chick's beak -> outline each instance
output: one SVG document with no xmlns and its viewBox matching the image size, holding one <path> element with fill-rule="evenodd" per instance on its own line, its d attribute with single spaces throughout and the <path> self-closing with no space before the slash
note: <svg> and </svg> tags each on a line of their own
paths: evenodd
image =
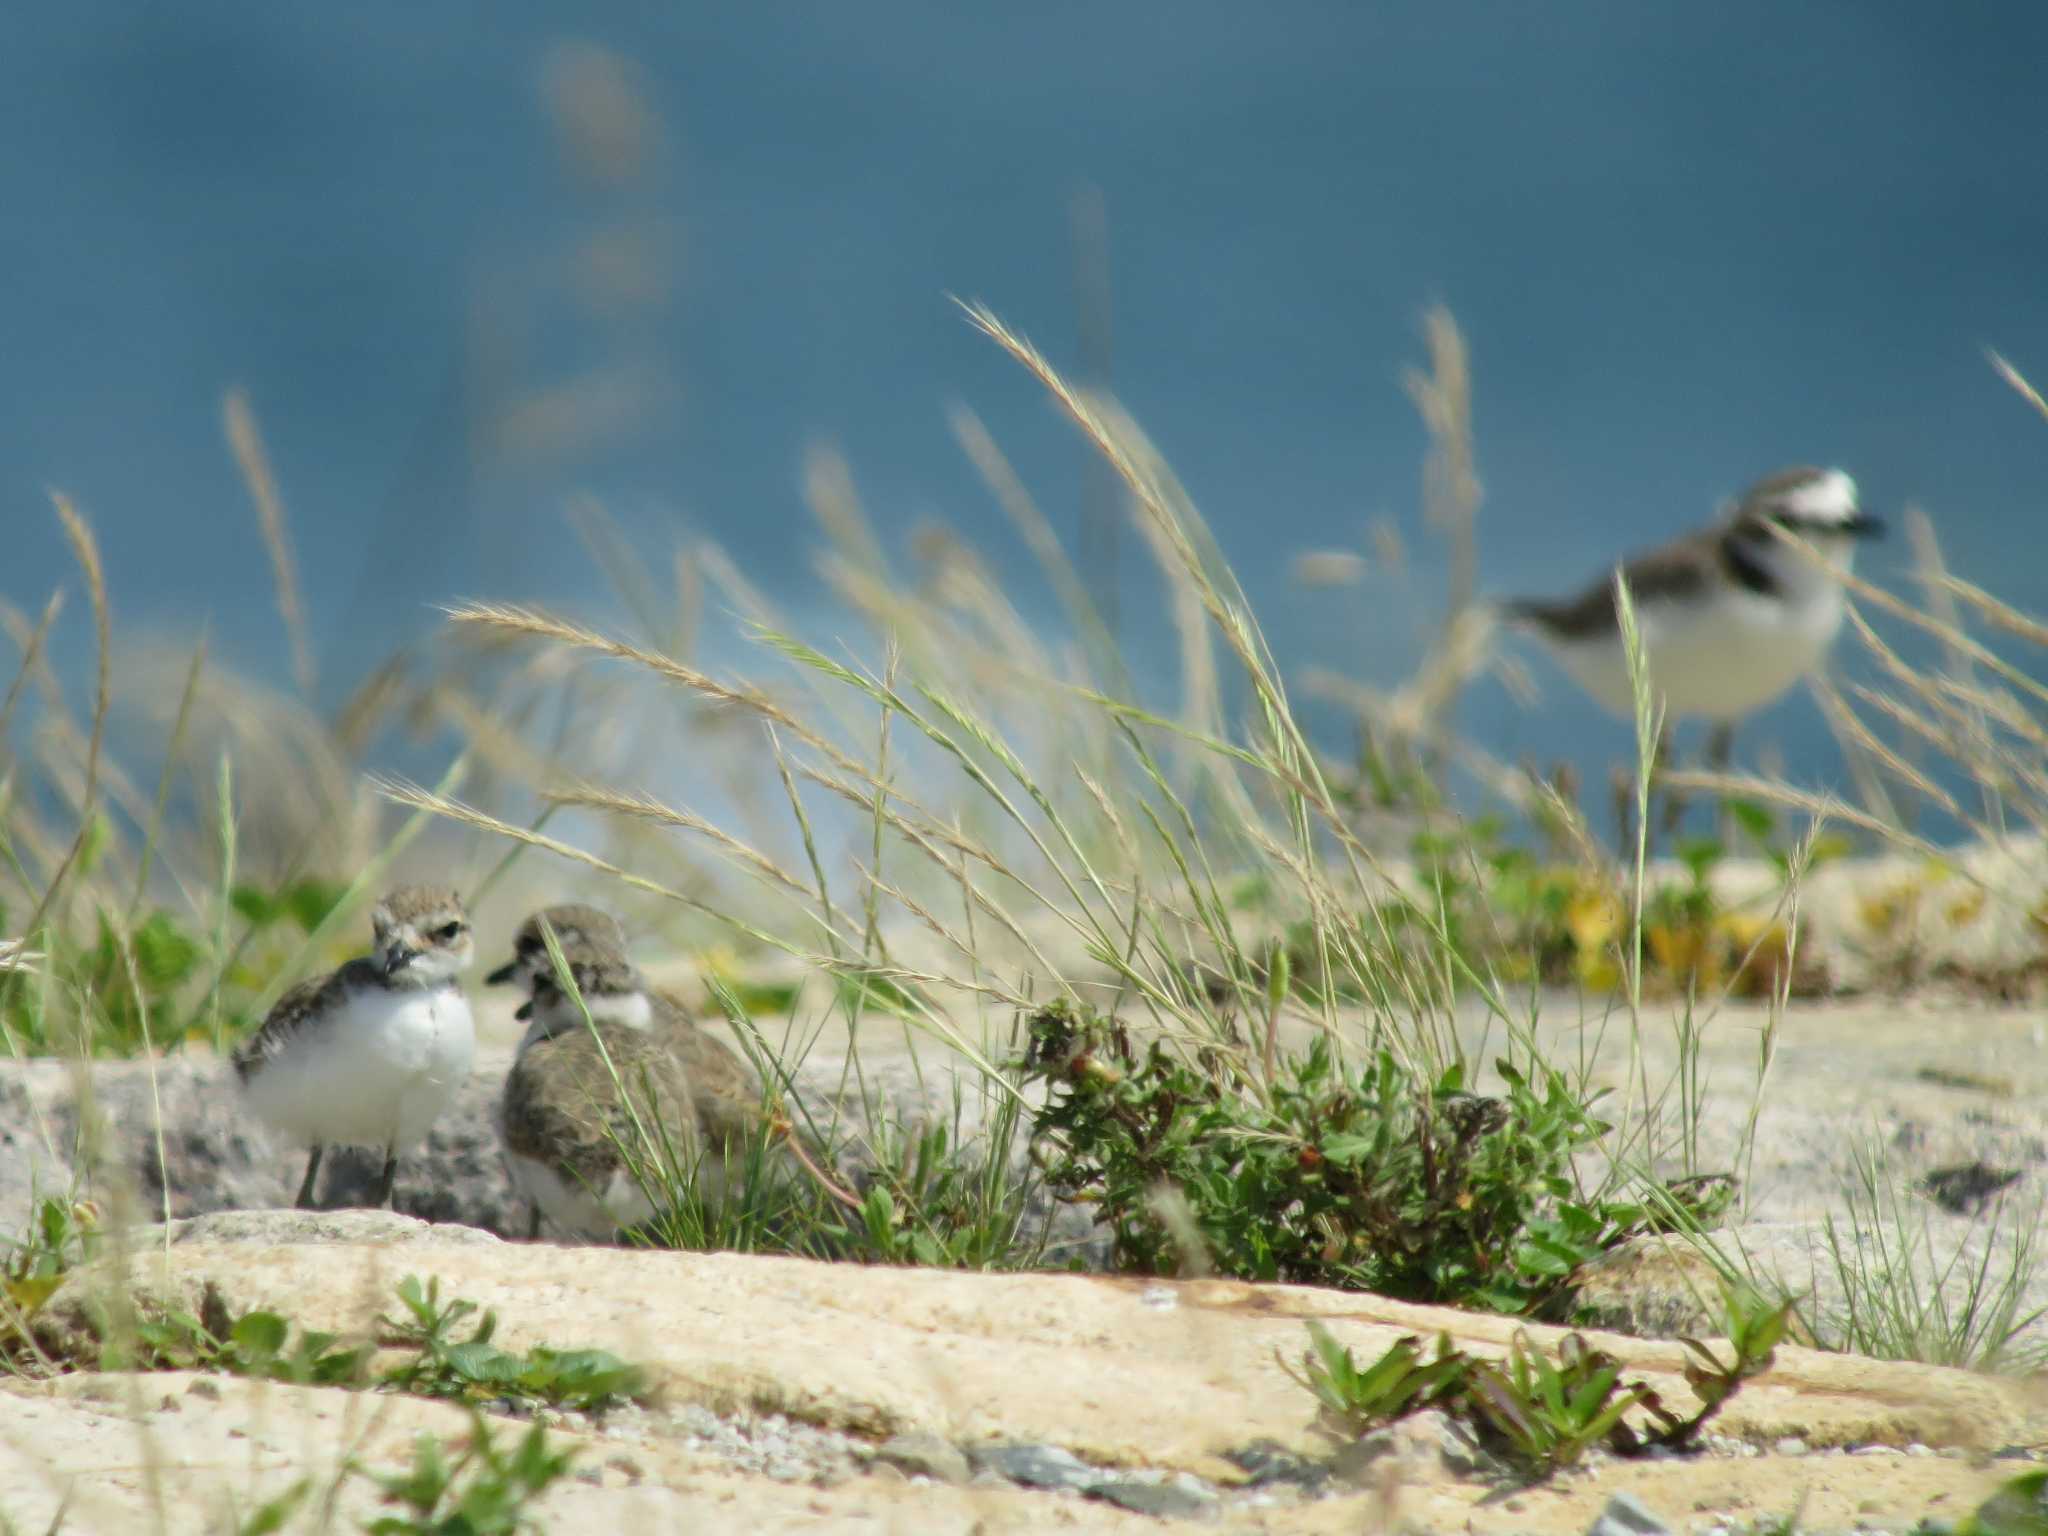
<svg viewBox="0 0 2048 1536">
<path fill-rule="evenodd" d="M 409 966 L 419 957 L 420 951 L 401 941 L 394 941 L 384 950 L 383 969 L 386 976 L 396 976 Z"/>
<path fill-rule="evenodd" d="M 517 975 L 519 962 L 516 956 L 491 972 L 484 978 L 486 985 L 501 985 L 512 981 Z"/>
<path fill-rule="evenodd" d="M 534 1000 L 530 996 L 516 1008 L 514 1014 L 515 1020 L 522 1022 L 530 1021 L 535 1011 Z"/>
<path fill-rule="evenodd" d="M 1887 530 L 1884 521 L 1880 518 L 1858 512 L 1844 523 L 1845 531 L 1855 537 L 1864 538 L 1882 538 Z"/>
</svg>

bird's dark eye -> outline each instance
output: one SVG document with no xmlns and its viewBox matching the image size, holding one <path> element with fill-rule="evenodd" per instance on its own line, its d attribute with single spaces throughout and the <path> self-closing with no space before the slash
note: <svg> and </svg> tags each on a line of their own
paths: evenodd
<svg viewBox="0 0 2048 1536">
<path fill-rule="evenodd" d="M 445 943 L 452 942 L 459 937 L 463 930 L 463 924 L 459 921 L 450 921 L 434 931 L 434 937 L 439 941 Z"/>
</svg>

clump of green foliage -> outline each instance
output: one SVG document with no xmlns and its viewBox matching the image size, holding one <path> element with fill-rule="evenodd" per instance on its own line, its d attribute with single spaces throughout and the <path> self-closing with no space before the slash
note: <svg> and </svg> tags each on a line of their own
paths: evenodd
<svg viewBox="0 0 2048 1536">
<path fill-rule="evenodd" d="M 575 1452 L 549 1448 L 545 1427 L 532 1425 L 509 1452 L 498 1445 L 484 1417 L 473 1412 L 471 1430 L 465 1448 L 452 1463 L 447 1460 L 438 1437 L 423 1434 L 417 1439 L 412 1467 L 393 1475 L 353 1469 L 379 1486 L 383 1502 L 397 1510 L 366 1525 L 369 1536 L 507 1536 L 540 1528 L 528 1507 L 569 1471 Z"/>
<path fill-rule="evenodd" d="M 1749 1287 L 1728 1285 L 1723 1294 L 1728 1360 L 1702 1342 L 1687 1338 L 1686 1378 L 1700 1406 L 1688 1417 L 1672 1413 L 1646 1382 L 1623 1380 L 1621 1363 L 1574 1332 L 1561 1339 L 1555 1360 L 1519 1331 L 1504 1359 L 1472 1357 L 1440 1334 L 1433 1357 L 1425 1360 L 1420 1339 L 1404 1335 L 1370 1366 L 1360 1366 L 1352 1353 L 1317 1322 L 1308 1324 L 1311 1346 L 1296 1377 L 1322 1405 L 1326 1424 L 1344 1437 L 1356 1437 L 1421 1410 L 1437 1408 L 1462 1420 L 1507 1465 L 1524 1478 L 1539 1479 L 1576 1464 L 1598 1445 L 1626 1457 L 1655 1447 L 1686 1448 L 1747 1379 L 1767 1369 L 1793 1313 L 1791 1300 L 1771 1301 Z"/>
<path fill-rule="evenodd" d="M 24 1054 L 81 1054 L 118 1058 L 199 1038 L 217 1046 L 238 1038 L 258 1022 L 253 1009 L 294 952 L 322 928 L 347 888 L 324 878 L 300 877 L 270 891 L 250 883 L 231 889 L 227 903 L 238 922 L 221 921 L 211 934 L 164 907 L 128 914 L 113 905 L 95 904 L 88 936 L 63 923 L 47 923 L 37 933 L 37 965 L 0 971 L 0 1032 Z M 92 873 L 90 838 L 79 873 Z M 0 906 L 0 935 L 8 931 L 7 912 Z"/>
<path fill-rule="evenodd" d="M 290 1321 L 276 1313 L 259 1309 L 231 1317 L 215 1292 L 208 1292 L 200 1315 L 174 1310 L 138 1319 L 130 1331 L 118 1331 L 104 1343 L 99 1362 L 101 1370 L 128 1371 L 197 1370 L 307 1385 L 355 1385 L 362 1381 L 370 1349 L 368 1345 L 344 1346 L 335 1334 L 301 1329 L 294 1340 Z"/>
<path fill-rule="evenodd" d="M 1235 1278 L 1340 1286 L 1408 1299 L 1535 1314 L 1563 1299 L 1582 1264 L 1658 1222 L 1644 1205 L 1582 1195 L 1571 1160 L 1609 1130 L 1560 1072 L 1499 1063 L 1504 1097 L 1468 1093 L 1460 1065 L 1424 1083 L 1388 1049 L 1358 1067 L 1345 1067 L 1320 1039 L 1303 1054 L 1278 1060 L 1270 1083 L 1254 1082 L 1215 1051 L 1191 1061 L 1160 1040 L 1141 1047 L 1122 1023 L 1061 1000 L 1031 1015 L 1026 1070 L 1051 1090 L 1032 1127 L 1048 1186 L 1060 1199 L 1090 1202 L 1110 1229 L 1117 1268 L 1167 1274 L 1194 1262 Z M 1157 1198 L 1161 1189 L 1176 1191 L 1186 1222 Z M 1189 1253 L 1188 1221 L 1201 1251 Z"/>
<path fill-rule="evenodd" d="M 0 1358 L 19 1342 L 18 1331 L 56 1291 L 67 1271 L 91 1258 L 99 1246 L 98 1213 L 93 1204 L 46 1196 L 37 1205 L 29 1226 L 0 1253 Z"/>
<path fill-rule="evenodd" d="M 156 1309 L 125 1323 L 102 1314 L 97 1323 L 99 1353 L 90 1363 L 106 1371 L 199 1370 L 298 1384 L 358 1387 L 477 1404 L 524 1406 L 539 1404 L 594 1413 L 646 1394 L 646 1372 L 605 1350 L 539 1347 L 509 1351 L 494 1343 L 496 1315 L 463 1298 L 442 1300 L 438 1280 L 408 1275 L 396 1287 L 403 1314 L 379 1319 L 379 1343 L 405 1352 L 400 1361 L 372 1374 L 373 1342 L 344 1343 L 336 1334 L 298 1328 L 277 1312 L 259 1309 L 235 1314 L 216 1290 L 206 1291 L 197 1314 L 177 1309 Z"/>
<path fill-rule="evenodd" d="M 1415 834 L 1410 847 L 1418 877 L 1431 896 L 1430 926 L 1415 941 L 1448 944 L 1465 962 L 1451 976 L 1479 975 L 1608 993 L 1622 990 L 1626 973 L 1620 945 L 1628 930 L 1628 892 L 1624 872 L 1580 847 L 1568 858 L 1560 845 L 1544 850 L 1511 839 L 1501 817 L 1484 814 L 1469 821 L 1429 826 Z M 1826 973 L 1794 950 L 1787 927 L 1764 913 L 1730 907 L 1717 892 L 1713 877 L 1732 849 L 1721 837 L 1677 838 L 1670 848 L 1683 874 L 1649 879 L 1642 897 L 1643 987 L 1652 994 L 1684 996 L 1730 991 L 1745 997 L 1771 997 L 1784 988 L 1801 997 L 1826 992 L 1832 983 Z M 1738 847 L 1772 864 L 1780 892 L 1850 846 L 1839 835 L 1813 837 L 1797 856 L 1786 848 L 1777 817 L 1753 802 L 1729 798 L 1718 803 L 1725 822 L 1741 837 Z M 1415 930 L 1416 914 L 1396 910 L 1386 918 L 1396 930 Z"/>
<path fill-rule="evenodd" d="M 2048 1531 L 2048 1470 L 2035 1469 L 2006 1480 L 1957 1526 L 1952 1527 L 1926 1520 L 1914 1528 L 1915 1535 L 1954 1532 L 1954 1536 L 2039 1536 Z"/>
<path fill-rule="evenodd" d="M 496 1315 L 463 1298 L 441 1301 L 438 1280 L 408 1275 L 396 1291 L 406 1315 L 379 1319 L 389 1341 L 411 1352 L 411 1357 L 381 1374 L 379 1385 L 411 1395 L 479 1402 L 508 1398 L 596 1412 L 646 1392 L 645 1372 L 603 1349 L 559 1350 L 540 1345 L 523 1352 L 510 1352 L 493 1343 Z"/>
</svg>

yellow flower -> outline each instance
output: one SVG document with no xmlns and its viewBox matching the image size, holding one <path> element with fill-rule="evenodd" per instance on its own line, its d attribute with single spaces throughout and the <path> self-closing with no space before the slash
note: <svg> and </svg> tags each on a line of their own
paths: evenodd
<svg viewBox="0 0 2048 1536">
<path fill-rule="evenodd" d="M 1574 945 L 1582 957 L 1588 952 L 1603 951 L 1619 932 L 1623 915 L 1621 903 L 1611 892 L 1595 886 L 1582 886 L 1574 895 L 1566 908 L 1565 925 Z"/>
<path fill-rule="evenodd" d="M 1959 928 L 1967 926 L 1981 914 L 1985 906 L 1985 893 L 1981 888 L 1973 887 L 1949 902 L 1946 912 L 1947 921 L 1953 926 Z"/>
</svg>

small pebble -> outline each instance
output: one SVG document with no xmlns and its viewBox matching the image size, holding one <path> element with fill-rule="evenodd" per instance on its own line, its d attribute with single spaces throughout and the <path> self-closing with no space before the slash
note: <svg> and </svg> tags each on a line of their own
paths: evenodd
<svg viewBox="0 0 2048 1536">
<path fill-rule="evenodd" d="M 1786 1457 L 1802 1457 L 1808 1455 L 1809 1447 L 1802 1438 L 1789 1436 L 1776 1441 L 1774 1447 L 1776 1454 Z"/>
<path fill-rule="evenodd" d="M 970 1457 L 978 1467 L 1025 1486 L 1048 1489 L 1079 1490 L 1098 1480 L 1100 1474 L 1071 1453 L 1059 1447 L 1035 1444 L 1010 1444 L 976 1447 Z"/>
<path fill-rule="evenodd" d="M 1919 1442 L 1912 1442 L 1905 1447 L 1905 1454 L 1914 1457 L 1926 1457 L 1934 1454 L 1931 1447 Z"/>
<path fill-rule="evenodd" d="M 1331 1470 L 1327 1464 L 1311 1461 L 1289 1451 L 1270 1440 L 1262 1440 L 1226 1453 L 1224 1458 L 1249 1475 L 1251 1487 L 1264 1489 L 1286 1484 L 1313 1493 L 1330 1480 Z"/>
<path fill-rule="evenodd" d="M 1131 1511 L 1160 1518 L 1185 1518 L 1203 1513 L 1216 1501 L 1216 1494 L 1195 1478 L 1182 1474 L 1166 1477 L 1141 1473 L 1103 1479 L 1088 1488 L 1091 1495 Z"/>
<path fill-rule="evenodd" d="M 1626 1491 L 1614 1494 L 1587 1530 L 1586 1536 L 1670 1536 L 1669 1528 L 1638 1499 Z"/>
</svg>

